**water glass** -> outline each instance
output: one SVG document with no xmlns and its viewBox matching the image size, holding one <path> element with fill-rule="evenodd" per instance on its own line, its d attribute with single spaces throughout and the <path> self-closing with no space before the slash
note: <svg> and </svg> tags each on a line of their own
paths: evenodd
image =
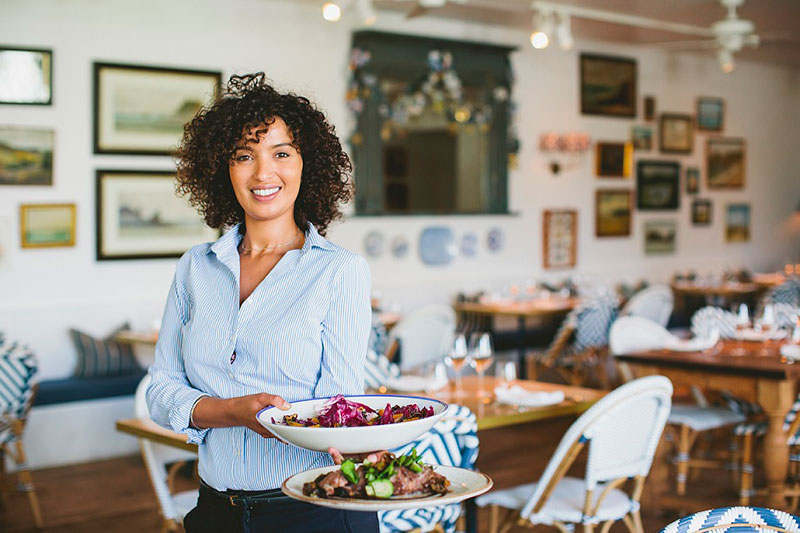
<svg viewBox="0 0 800 533">
<path fill-rule="evenodd" d="M 517 378 L 517 363 L 514 361 L 498 361 L 495 366 L 495 375 L 499 382 L 501 387 L 507 390 Z"/>
</svg>

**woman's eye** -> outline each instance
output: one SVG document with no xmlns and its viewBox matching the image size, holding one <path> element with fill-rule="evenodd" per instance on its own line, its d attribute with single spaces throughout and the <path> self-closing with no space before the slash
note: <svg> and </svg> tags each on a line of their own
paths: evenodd
<svg viewBox="0 0 800 533">
<path fill-rule="evenodd" d="M 286 152 L 281 151 L 281 152 L 276 153 L 276 157 L 279 158 L 285 158 L 290 156 L 290 154 Z"/>
<path fill-rule="evenodd" d="M 246 161 L 252 158 L 249 154 L 239 154 L 234 156 L 234 160 L 238 162 Z"/>
</svg>

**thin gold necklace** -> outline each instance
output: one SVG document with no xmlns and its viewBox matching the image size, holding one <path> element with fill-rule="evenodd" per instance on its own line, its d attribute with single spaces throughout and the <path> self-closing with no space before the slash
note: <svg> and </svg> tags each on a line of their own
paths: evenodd
<svg viewBox="0 0 800 533">
<path fill-rule="evenodd" d="M 258 252 L 265 251 L 269 251 L 288 246 L 298 241 L 303 234 L 299 233 L 296 237 L 289 241 L 288 242 L 272 246 L 268 246 L 263 248 L 251 248 L 247 247 L 243 244 L 243 240 L 240 244 L 241 251 L 248 253 L 254 251 Z"/>
</svg>

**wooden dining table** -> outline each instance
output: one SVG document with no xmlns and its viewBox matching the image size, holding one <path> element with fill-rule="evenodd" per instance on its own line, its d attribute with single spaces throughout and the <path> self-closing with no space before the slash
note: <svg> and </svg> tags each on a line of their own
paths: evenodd
<svg viewBox="0 0 800 533">
<path fill-rule="evenodd" d="M 517 380 L 504 384 L 509 386 L 518 385 L 528 390 L 549 392 L 559 390 L 564 392 L 564 400 L 557 404 L 537 407 L 525 407 L 497 403 L 492 390 L 503 383 L 497 378 L 486 376 L 482 382 L 475 376 L 465 376 L 462 381 L 463 396 L 456 397 L 457 390 L 453 381 L 438 391 L 419 394 L 466 406 L 476 414 L 480 447 L 477 467 L 492 478 L 493 469 L 497 468 L 502 480 L 499 485 L 495 479 L 495 487 L 504 488 L 511 483 L 532 482 L 530 469 L 520 470 L 515 463 L 501 464 L 508 458 L 507 448 L 510 440 L 504 436 L 514 434 L 525 441 L 524 449 L 516 450 L 518 455 L 525 456 L 538 451 L 534 441 L 528 439 L 528 435 L 547 434 L 548 439 L 557 442 L 572 419 L 583 412 L 604 395 L 605 391 L 527 380 Z M 163 428 L 150 419 L 130 418 L 116 421 L 116 427 L 118 431 L 140 438 L 186 450 L 198 452 L 197 445 L 188 443 L 186 436 Z M 474 533 L 477 529 L 476 511 L 474 500 L 467 501 L 467 531 Z M 535 463 L 528 459 L 525 464 L 529 466 Z M 482 389 L 485 395 L 479 395 Z M 510 476 L 508 470 L 514 470 Z"/>
<path fill-rule="evenodd" d="M 740 398 L 760 405 L 768 419 L 768 432 L 764 439 L 763 465 L 768 485 L 767 506 L 779 509 L 787 507 L 784 496 L 789 454 L 787 437 L 783 430 L 783 421 L 795 398 L 798 379 L 800 375 L 800 363 L 791 363 L 779 354 L 780 341 L 750 342 L 726 340 L 710 350 L 699 352 L 681 352 L 658 350 L 620 355 L 616 359 L 627 363 L 637 376 L 662 375 L 668 377 L 675 386 L 697 386 L 707 390 L 726 390 Z M 666 494 L 666 486 L 657 489 Z"/>
<path fill-rule="evenodd" d="M 580 299 L 573 297 L 566 298 L 560 297 L 543 298 L 518 300 L 484 300 L 477 302 L 457 302 L 453 304 L 454 310 L 461 315 L 470 314 L 486 315 L 491 317 L 500 316 L 516 317 L 517 321 L 519 342 L 518 347 L 518 365 L 521 377 L 526 378 L 527 368 L 525 357 L 527 347 L 525 338 L 526 334 L 526 320 L 530 318 L 553 318 L 565 315 L 580 304 Z"/>
</svg>

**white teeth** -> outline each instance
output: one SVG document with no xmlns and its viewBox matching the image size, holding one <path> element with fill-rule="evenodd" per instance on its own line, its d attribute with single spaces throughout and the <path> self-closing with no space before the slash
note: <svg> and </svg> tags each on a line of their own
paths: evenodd
<svg viewBox="0 0 800 533">
<path fill-rule="evenodd" d="M 255 189 L 252 191 L 255 195 L 260 196 L 268 196 L 277 192 L 281 188 L 279 187 L 273 187 L 275 188 L 263 189 Z"/>
</svg>

